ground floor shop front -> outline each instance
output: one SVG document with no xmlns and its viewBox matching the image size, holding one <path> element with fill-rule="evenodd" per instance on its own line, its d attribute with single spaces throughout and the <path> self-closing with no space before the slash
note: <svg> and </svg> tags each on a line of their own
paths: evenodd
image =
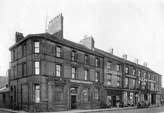
<svg viewBox="0 0 164 113">
<path fill-rule="evenodd" d="M 26 88 L 22 87 L 20 91 L 21 94 L 19 96 L 21 97 L 15 97 L 16 101 L 15 104 L 12 104 L 12 107 L 21 110 L 36 112 L 49 111 L 58 111 L 74 109 L 91 109 L 100 108 L 100 101 L 103 93 L 103 87 L 98 83 L 89 81 L 73 80 L 66 80 L 52 79 L 48 79 L 42 78 L 41 81 L 35 82 L 35 80 L 31 80 L 31 81 L 27 83 Z M 15 88 L 16 90 L 14 91 L 18 91 L 20 89 Z M 22 99 L 27 96 L 27 99 Z M 22 92 L 26 92 L 26 94 L 24 93 Z M 23 90 L 27 89 L 26 90 L 26 91 Z"/>
</svg>

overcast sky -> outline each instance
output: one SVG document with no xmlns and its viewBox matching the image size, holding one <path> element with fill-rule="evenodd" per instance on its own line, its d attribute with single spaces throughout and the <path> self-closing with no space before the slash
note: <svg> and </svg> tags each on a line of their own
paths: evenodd
<svg viewBox="0 0 164 113">
<path fill-rule="evenodd" d="M 68 39 L 75 42 L 79 42 L 85 35 L 92 35 L 95 40 L 95 47 L 108 51 L 110 48 L 114 48 L 114 54 L 121 57 L 123 53 L 128 55 L 128 59 L 132 61 L 136 58 L 138 58 L 141 65 L 144 61 L 148 62 L 148 67 L 161 74 L 164 75 L 164 10 L 164 2 L 159 0 L 121 0 L 0 0 L 0 54 L 1 52 L 0 61 L 0 75 L 6 75 L 6 72 L 9 67 L 10 57 L 10 53 L 8 49 L 11 46 L 15 43 L 15 39 L 14 35 L 16 31 L 22 32 L 25 36 L 31 33 L 42 33 L 45 31 L 46 15 L 49 22 L 53 17 L 54 17 L 61 13 L 63 14 L 64 18 L 64 38 Z"/>
</svg>

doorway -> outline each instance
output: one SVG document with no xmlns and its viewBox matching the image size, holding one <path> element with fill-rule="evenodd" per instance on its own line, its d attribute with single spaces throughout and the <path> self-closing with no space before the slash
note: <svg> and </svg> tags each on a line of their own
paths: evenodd
<svg viewBox="0 0 164 113">
<path fill-rule="evenodd" d="M 76 109 L 77 107 L 77 96 L 75 95 L 71 95 L 71 109 Z"/>
<path fill-rule="evenodd" d="M 116 96 L 112 96 L 112 103 L 113 107 L 116 107 Z"/>
</svg>

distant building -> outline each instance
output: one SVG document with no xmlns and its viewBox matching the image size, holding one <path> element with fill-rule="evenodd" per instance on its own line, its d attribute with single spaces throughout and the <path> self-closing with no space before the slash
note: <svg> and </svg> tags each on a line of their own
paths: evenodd
<svg viewBox="0 0 164 113">
<path fill-rule="evenodd" d="M 24 37 L 22 33 L 16 33 L 16 42 L 10 49 L 11 55 L 11 59 L 9 73 L 9 80 L 10 106 L 12 109 L 16 109 L 30 111 L 55 111 L 73 109 L 86 109 L 93 108 L 110 107 L 129 106 L 133 106 L 142 101 L 147 101 L 151 104 L 160 104 L 161 76 L 161 75 L 153 71 L 147 67 L 132 62 L 126 59 L 118 57 L 112 54 L 96 48 L 94 46 L 94 41 L 93 37 L 85 37 L 85 39 L 80 41 L 82 44 L 78 44 L 65 39 L 62 36 L 64 35 L 60 31 L 63 27 L 58 26 L 57 32 L 53 32 L 52 30 L 46 30 L 52 33 L 34 34 L 30 34 Z M 54 29 L 52 24 L 50 28 Z M 59 21 L 53 21 L 54 23 Z M 60 21 L 61 23 L 64 21 Z"/>
</svg>

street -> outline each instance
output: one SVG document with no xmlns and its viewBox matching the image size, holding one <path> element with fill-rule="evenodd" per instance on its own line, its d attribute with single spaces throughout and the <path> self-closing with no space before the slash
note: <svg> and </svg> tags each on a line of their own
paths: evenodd
<svg viewBox="0 0 164 113">
<path fill-rule="evenodd" d="M 164 113 L 164 107 L 156 107 L 158 108 L 153 108 L 139 109 L 134 109 L 126 110 L 112 111 L 104 111 L 103 113 Z M 98 113 L 102 113 L 103 112 L 96 112 Z"/>
</svg>

